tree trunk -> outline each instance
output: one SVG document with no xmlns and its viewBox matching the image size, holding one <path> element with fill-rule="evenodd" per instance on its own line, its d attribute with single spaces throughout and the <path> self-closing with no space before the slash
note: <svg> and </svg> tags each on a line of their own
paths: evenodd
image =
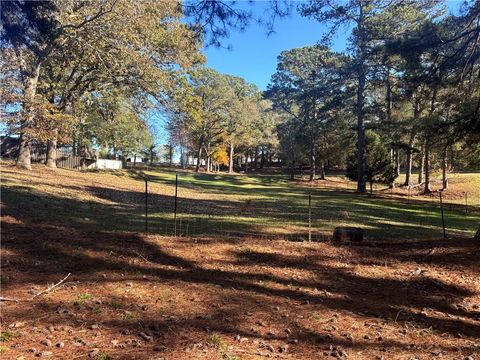
<svg viewBox="0 0 480 360">
<path fill-rule="evenodd" d="M 443 156 L 442 165 L 442 181 L 443 187 L 442 185 L 442 190 L 447 190 L 448 188 L 448 149 L 449 148 L 445 147 Z"/>
<path fill-rule="evenodd" d="M 362 6 L 360 6 L 359 23 L 357 27 L 360 41 L 359 48 L 359 55 L 357 67 L 357 77 L 358 81 L 357 98 L 357 135 L 358 137 L 357 152 L 358 172 L 357 191 L 361 193 L 366 193 L 365 155 L 365 137 L 364 116 L 366 73 L 365 65 L 366 59 L 366 45 L 364 37 L 365 35 L 365 30 L 363 27 L 364 15 Z"/>
<path fill-rule="evenodd" d="M 424 161 L 425 181 L 424 194 L 426 194 L 431 193 L 430 176 L 430 146 L 426 140 L 425 147 L 425 157 Z"/>
<path fill-rule="evenodd" d="M 16 166 L 26 169 L 31 170 L 31 156 L 30 152 L 31 150 L 29 141 L 24 133 L 21 133 L 20 136 L 19 147 L 19 151 L 16 163 Z"/>
<path fill-rule="evenodd" d="M 198 146 L 197 155 L 197 162 L 195 170 L 195 172 L 199 172 L 201 159 L 202 151 L 202 144 L 200 144 L 199 148 Z"/>
<path fill-rule="evenodd" d="M 427 194 L 431 192 L 430 177 L 430 144 L 426 134 L 425 139 L 425 184 L 424 193 Z M 429 114 L 430 118 L 434 113 L 435 109 L 435 102 L 437 93 L 437 89 L 435 88 L 434 88 L 432 93 L 432 97 L 430 103 L 430 107 Z"/>
<path fill-rule="evenodd" d="M 413 157 L 413 146 L 415 139 L 416 134 L 414 130 L 413 129 L 409 139 L 408 148 L 406 156 L 406 170 L 405 168 L 406 174 L 404 186 L 409 187 L 412 185 L 411 177 L 412 173 Z"/>
<path fill-rule="evenodd" d="M 325 175 L 326 177 L 325 170 L 325 163 L 324 159 L 321 159 L 320 162 L 320 169 L 319 167 L 320 173 L 320 178 L 321 180 L 325 180 Z"/>
<path fill-rule="evenodd" d="M 246 152 L 245 155 L 245 173 L 248 173 L 248 152 Z"/>
<path fill-rule="evenodd" d="M 393 105 L 392 94 L 391 71 L 390 65 L 387 65 L 386 76 L 386 100 L 385 98 L 386 104 L 386 111 L 387 123 L 390 127 L 393 125 L 392 114 L 392 109 Z M 391 151 L 391 161 L 394 168 L 398 177 L 399 175 L 399 152 L 398 148 Z M 393 177 L 389 184 L 389 188 L 391 189 L 395 188 L 395 180 Z M 372 195 L 372 185 L 370 182 L 370 191 Z"/>
<path fill-rule="evenodd" d="M 113 154 L 114 160 L 118 160 L 118 150 L 114 141 L 112 145 L 113 150 Z"/>
<path fill-rule="evenodd" d="M 255 170 L 258 168 L 258 150 L 256 147 L 253 153 L 253 160 L 252 169 Z"/>
<path fill-rule="evenodd" d="M 34 114 L 33 103 L 35 98 L 38 81 L 40 70 L 40 62 L 37 63 L 32 71 L 25 75 L 25 83 L 23 107 L 24 117 L 21 122 L 21 128 L 19 148 L 19 152 L 16 164 L 18 167 L 30 170 L 31 166 L 30 141 L 24 130 L 33 124 Z"/>
<path fill-rule="evenodd" d="M 207 155 L 206 162 L 206 172 L 209 173 L 211 168 L 211 156 Z"/>
<path fill-rule="evenodd" d="M 401 174 L 400 161 L 400 149 L 397 148 L 395 154 L 395 165 L 396 175 L 398 178 Z"/>
<path fill-rule="evenodd" d="M 232 144 L 230 144 L 229 155 L 229 171 L 228 169 L 229 174 L 232 174 L 233 172 L 234 154 L 234 145 Z"/>
<path fill-rule="evenodd" d="M 47 146 L 46 163 L 45 162 L 46 167 L 51 168 L 57 168 L 56 162 L 57 156 L 57 142 L 56 138 L 51 140 L 47 141 Z"/>
<path fill-rule="evenodd" d="M 395 151 L 392 146 L 392 148 L 390 148 L 390 161 L 391 165 L 395 170 Z M 395 179 L 391 179 L 393 180 L 389 183 L 389 189 L 393 189 L 395 186 Z"/>
<path fill-rule="evenodd" d="M 184 150 L 182 145 L 180 145 L 180 165 L 182 168 L 186 168 L 185 167 Z"/>
<path fill-rule="evenodd" d="M 260 169 L 263 169 L 265 164 L 265 151 L 263 146 L 262 145 L 261 152 Z"/>
<path fill-rule="evenodd" d="M 170 143 L 169 148 L 169 167 L 172 167 L 173 159 L 173 147 Z"/>
<path fill-rule="evenodd" d="M 418 174 L 418 184 L 421 184 L 423 180 L 424 168 L 425 153 L 424 150 L 425 148 L 423 144 L 419 156 L 419 162 L 418 169 L 419 173 Z"/>
<path fill-rule="evenodd" d="M 405 181 L 404 186 L 410 187 L 412 184 L 411 176 L 412 177 L 413 153 L 413 146 L 415 142 L 417 129 L 416 130 L 416 125 L 419 119 L 418 119 L 421 111 L 420 108 L 419 101 L 416 97 L 414 107 L 413 119 L 414 123 L 410 134 L 407 153 L 406 160 L 406 177 Z"/>
</svg>

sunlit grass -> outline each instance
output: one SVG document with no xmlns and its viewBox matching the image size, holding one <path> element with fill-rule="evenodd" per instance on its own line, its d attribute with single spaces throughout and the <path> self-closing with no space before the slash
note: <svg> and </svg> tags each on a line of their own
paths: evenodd
<svg viewBox="0 0 480 360">
<path fill-rule="evenodd" d="M 404 189 L 392 193 L 378 188 L 373 197 L 354 193 L 355 184 L 341 176 L 333 176 L 312 186 L 307 182 L 291 182 L 281 175 L 255 176 L 197 173 L 178 171 L 178 193 L 176 222 L 174 217 L 175 172 L 170 170 L 149 170 L 144 172 L 128 170 L 84 172 L 61 170 L 51 172 L 37 165 L 31 173 L 20 171 L 10 166 L 4 166 L 2 177 L 2 200 L 5 206 L 27 221 L 51 222 L 97 230 L 120 231 L 145 231 L 145 178 L 148 178 L 148 232 L 170 235 L 224 235 L 228 233 L 248 233 L 252 235 L 285 234 L 304 236 L 309 230 L 308 196 L 312 198 L 311 220 L 313 233 L 330 233 L 337 226 L 356 226 L 364 228 L 368 239 L 423 238 L 442 237 L 440 204 L 437 197 L 421 196 L 405 197 Z M 468 235 L 475 231 L 479 221 L 479 202 L 476 197 L 480 187 L 480 174 L 452 174 L 450 188 L 445 194 L 445 206 L 444 213 L 447 230 L 456 235 Z M 470 191 L 468 214 L 465 210 L 463 192 Z"/>
</svg>

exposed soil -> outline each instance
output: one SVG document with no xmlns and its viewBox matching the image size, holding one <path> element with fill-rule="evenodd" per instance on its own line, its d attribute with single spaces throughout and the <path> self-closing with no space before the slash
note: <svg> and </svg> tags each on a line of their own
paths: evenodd
<svg viewBox="0 0 480 360">
<path fill-rule="evenodd" d="M 303 243 L 261 240 L 250 238 L 172 238 L 134 233 L 92 232 L 46 224 L 24 222 L 4 207 L 2 221 L 1 296 L 22 301 L 1 301 L 2 336 L 2 359 L 28 359 L 38 356 L 67 359 L 81 358 L 114 359 L 326 359 L 335 357 L 353 359 L 480 359 L 480 245 L 469 239 L 457 239 L 400 243 L 354 245 L 333 243 Z M 71 277 L 51 292 L 32 299 L 34 295 L 65 277 L 69 272 Z"/>
</svg>

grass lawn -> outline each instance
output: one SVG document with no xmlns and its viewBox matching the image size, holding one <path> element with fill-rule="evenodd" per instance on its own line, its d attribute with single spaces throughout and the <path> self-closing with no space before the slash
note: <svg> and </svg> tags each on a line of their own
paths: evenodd
<svg viewBox="0 0 480 360">
<path fill-rule="evenodd" d="M 301 182 L 291 183 L 278 176 L 233 176 L 184 173 L 179 174 L 178 231 L 192 236 L 172 237 L 172 216 L 175 173 L 167 171 L 149 171 L 149 203 L 152 220 L 149 234 L 143 233 L 144 182 L 140 173 L 128 171 L 104 172 L 49 171 L 39 165 L 31 172 L 19 171 L 9 163 L 2 163 L 1 322 L 0 349 L 1 359 L 27 359 L 35 357 L 113 359 L 187 359 L 228 360 L 291 359 L 463 359 L 480 357 L 480 274 L 478 266 L 480 246 L 469 237 L 478 225 L 479 204 L 472 204 L 465 216 L 461 193 L 465 177 L 478 179 L 478 175 L 462 175 L 445 196 L 447 204 L 446 216 L 449 238 L 442 241 L 439 225 L 438 193 L 431 197 L 408 196 L 399 189 L 391 193 L 378 188 L 373 198 L 352 193 L 353 184 L 338 176 L 311 186 Z M 327 241 L 327 234 L 339 224 L 360 225 L 366 229 L 369 242 L 360 245 Z M 326 242 L 295 242 L 306 234 L 308 194 L 312 194 L 315 234 Z M 40 293 L 68 275 L 68 279 L 49 292 Z M 231 236 L 235 232 L 243 232 L 245 236 Z"/>
<path fill-rule="evenodd" d="M 13 208 L 17 215 L 31 221 L 45 221 L 96 230 L 127 231 L 145 231 L 145 184 L 142 176 L 148 176 L 148 228 L 150 233 L 169 235 L 176 233 L 183 236 L 224 234 L 300 240 L 307 238 L 309 213 L 308 196 L 312 197 L 311 221 L 314 240 L 323 240 L 329 237 L 336 226 L 358 226 L 365 229 L 366 238 L 372 241 L 439 238 L 443 235 L 438 191 L 428 197 L 417 195 L 416 191 L 377 189 L 373 196 L 359 195 L 354 192 L 355 184 L 339 176 L 331 177 L 326 181 L 318 181 L 312 185 L 303 181 L 290 182 L 280 175 L 264 175 L 250 176 L 178 172 L 178 193 L 176 227 L 174 220 L 175 172 L 165 170 L 139 171 L 93 172 L 84 173 L 60 169 L 53 173 L 39 167 L 31 175 L 6 164 L 2 172 L 2 201 L 5 206 Z M 470 235 L 476 231 L 480 214 L 480 174 L 456 174 L 451 176 L 451 189 L 444 193 L 444 216 L 448 236 Z M 465 208 L 465 190 L 470 194 Z"/>
</svg>

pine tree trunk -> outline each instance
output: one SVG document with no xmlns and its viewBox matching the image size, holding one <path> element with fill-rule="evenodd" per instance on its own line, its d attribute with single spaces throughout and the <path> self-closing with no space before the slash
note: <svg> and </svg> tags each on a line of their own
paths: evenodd
<svg viewBox="0 0 480 360">
<path fill-rule="evenodd" d="M 424 193 L 427 194 L 431 192 L 430 177 L 430 144 L 426 134 L 425 139 L 425 184 Z M 430 107 L 429 114 L 430 118 L 434 113 L 435 109 L 435 103 L 437 94 L 437 90 L 438 89 L 434 88 L 432 93 L 432 97 L 430 101 Z"/>
<path fill-rule="evenodd" d="M 406 159 L 406 177 L 404 185 L 408 187 L 412 186 L 412 179 L 411 181 L 412 176 L 413 156 L 413 146 L 415 142 L 417 129 L 416 130 L 416 125 L 419 119 L 419 115 L 421 111 L 419 107 L 419 102 L 417 98 L 415 99 L 414 108 L 413 119 L 414 123 L 410 134 Z"/>
<path fill-rule="evenodd" d="M 366 56 L 365 29 L 363 27 L 364 18 L 363 7 L 360 5 L 359 23 L 357 27 L 359 40 L 360 40 L 358 61 L 357 68 L 357 78 L 358 82 L 356 111 L 357 109 L 357 135 L 358 139 L 357 152 L 358 170 L 357 191 L 361 193 L 366 193 L 365 155 L 365 148 L 366 142 L 365 138 L 364 115 L 366 75 L 366 70 L 365 68 Z"/>
<path fill-rule="evenodd" d="M 395 163 L 396 175 L 398 178 L 401 174 L 400 161 L 400 149 L 397 148 L 396 152 L 395 153 Z"/>
<path fill-rule="evenodd" d="M 409 187 L 412 185 L 411 177 L 412 177 L 413 156 L 413 146 L 415 139 L 416 134 L 415 133 L 413 129 L 409 139 L 408 148 L 406 156 L 406 174 L 404 186 Z"/>
<path fill-rule="evenodd" d="M 419 159 L 418 172 L 419 170 L 418 177 L 418 184 L 421 184 L 423 180 L 424 168 L 425 153 L 424 151 L 425 147 L 423 146 L 422 145 L 421 151 L 419 155 Z"/>
<path fill-rule="evenodd" d="M 447 190 L 448 188 L 448 177 L 447 172 L 448 174 L 448 149 L 449 148 L 445 147 L 443 156 L 442 165 L 442 181 L 443 187 L 442 185 L 442 190 Z"/>
<path fill-rule="evenodd" d="M 430 146 L 426 140 L 425 149 L 425 157 L 424 164 L 425 178 L 425 182 L 424 193 L 426 194 L 431 193 L 430 176 Z"/>
</svg>

